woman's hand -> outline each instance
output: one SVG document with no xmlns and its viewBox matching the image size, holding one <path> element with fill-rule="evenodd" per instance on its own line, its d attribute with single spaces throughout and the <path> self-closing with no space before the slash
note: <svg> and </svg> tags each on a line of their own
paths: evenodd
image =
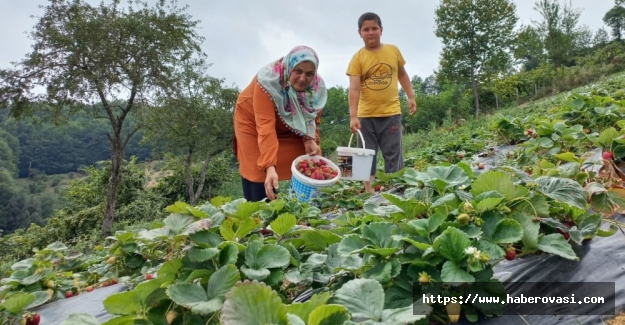
<svg viewBox="0 0 625 325">
<path fill-rule="evenodd" d="M 278 190 L 279 182 L 278 176 L 277 174 L 274 166 L 271 166 L 266 169 L 266 178 L 264 184 L 265 189 L 268 200 L 272 200 L 276 199 L 276 196 L 273 189 Z"/>
<path fill-rule="evenodd" d="M 320 149 L 315 140 L 311 139 L 309 140 L 308 140 L 304 143 L 305 149 L 307 154 L 311 156 L 319 155 L 320 153 Z"/>
</svg>

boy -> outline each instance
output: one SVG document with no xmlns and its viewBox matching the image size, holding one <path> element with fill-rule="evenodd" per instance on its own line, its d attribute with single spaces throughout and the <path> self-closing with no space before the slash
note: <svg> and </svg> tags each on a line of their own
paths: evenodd
<svg viewBox="0 0 625 325">
<path fill-rule="evenodd" d="M 358 23 L 358 31 L 365 44 L 351 59 L 347 72 L 350 80 L 349 95 L 348 99 L 351 119 L 350 123 L 351 133 L 361 130 L 367 149 L 373 149 L 376 153 L 373 161 L 370 180 L 364 183 L 366 193 L 373 193 L 371 183 L 375 178 L 378 147 L 383 155 L 386 173 L 394 173 L 404 168 L 403 158 L 401 111 L 398 90 L 398 81 L 409 98 L 410 115 L 414 114 L 417 109 L 415 98 L 410 79 L 404 67 L 405 61 L 398 48 L 394 45 L 381 43 L 382 25 L 380 17 L 374 13 L 369 12 L 360 16 Z"/>
</svg>

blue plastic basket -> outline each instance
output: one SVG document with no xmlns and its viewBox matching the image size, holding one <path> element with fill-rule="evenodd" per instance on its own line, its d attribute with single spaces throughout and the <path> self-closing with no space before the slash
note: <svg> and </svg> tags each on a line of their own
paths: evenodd
<svg viewBox="0 0 625 325">
<path fill-rule="evenodd" d="M 325 187 L 334 185 L 341 177 L 341 172 L 338 166 L 330 160 L 321 156 L 316 156 L 302 155 L 294 160 L 291 166 L 292 177 L 291 180 L 291 186 L 290 193 L 292 198 L 295 195 L 298 200 L 302 202 L 305 202 L 315 198 L 319 197 L 321 193 L 319 189 Z M 303 175 L 296 169 L 296 164 L 303 159 L 324 160 L 328 166 L 332 167 L 334 170 L 338 171 L 338 175 L 334 179 L 328 180 L 312 180 Z"/>
<path fill-rule="evenodd" d="M 306 184 L 302 183 L 294 174 L 291 179 L 291 194 L 296 196 L 297 200 L 301 202 L 306 202 L 310 200 L 319 196 L 319 188 Z"/>
</svg>

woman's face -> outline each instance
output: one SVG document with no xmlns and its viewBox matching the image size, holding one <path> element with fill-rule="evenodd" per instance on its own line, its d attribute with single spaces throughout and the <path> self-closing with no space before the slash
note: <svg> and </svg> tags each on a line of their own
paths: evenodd
<svg viewBox="0 0 625 325">
<path fill-rule="evenodd" d="M 294 90 L 299 91 L 303 91 L 307 89 L 311 84 L 314 79 L 315 75 L 315 66 L 312 62 L 308 61 L 304 61 L 295 66 L 289 78 L 290 83 Z"/>
</svg>

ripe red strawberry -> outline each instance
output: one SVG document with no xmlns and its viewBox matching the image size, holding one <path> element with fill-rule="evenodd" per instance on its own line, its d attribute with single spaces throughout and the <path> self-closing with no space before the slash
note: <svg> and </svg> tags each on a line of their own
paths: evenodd
<svg viewBox="0 0 625 325">
<path fill-rule="evenodd" d="M 564 232 L 564 231 L 558 228 L 556 229 L 558 233 L 562 234 L 562 235 L 567 241 L 570 237 L 570 236 L 568 232 Z"/>
<path fill-rule="evenodd" d="M 510 261 L 514 260 L 516 257 L 516 250 L 512 247 L 506 251 L 506 259 Z"/>
<path fill-rule="evenodd" d="M 118 283 L 117 279 L 113 278 L 111 281 L 111 284 L 114 285 Z"/>
<path fill-rule="evenodd" d="M 71 298 L 73 296 L 73 292 L 71 291 L 67 291 L 65 295 L 66 298 Z"/>
<path fill-rule="evenodd" d="M 37 313 L 34 314 L 34 315 L 27 317 L 26 318 L 26 325 L 39 325 L 40 321 L 40 315 Z"/>
<path fill-rule="evenodd" d="M 151 274 L 147 274 L 146 276 L 146 280 L 151 280 L 152 279 L 152 275 Z"/>
</svg>

